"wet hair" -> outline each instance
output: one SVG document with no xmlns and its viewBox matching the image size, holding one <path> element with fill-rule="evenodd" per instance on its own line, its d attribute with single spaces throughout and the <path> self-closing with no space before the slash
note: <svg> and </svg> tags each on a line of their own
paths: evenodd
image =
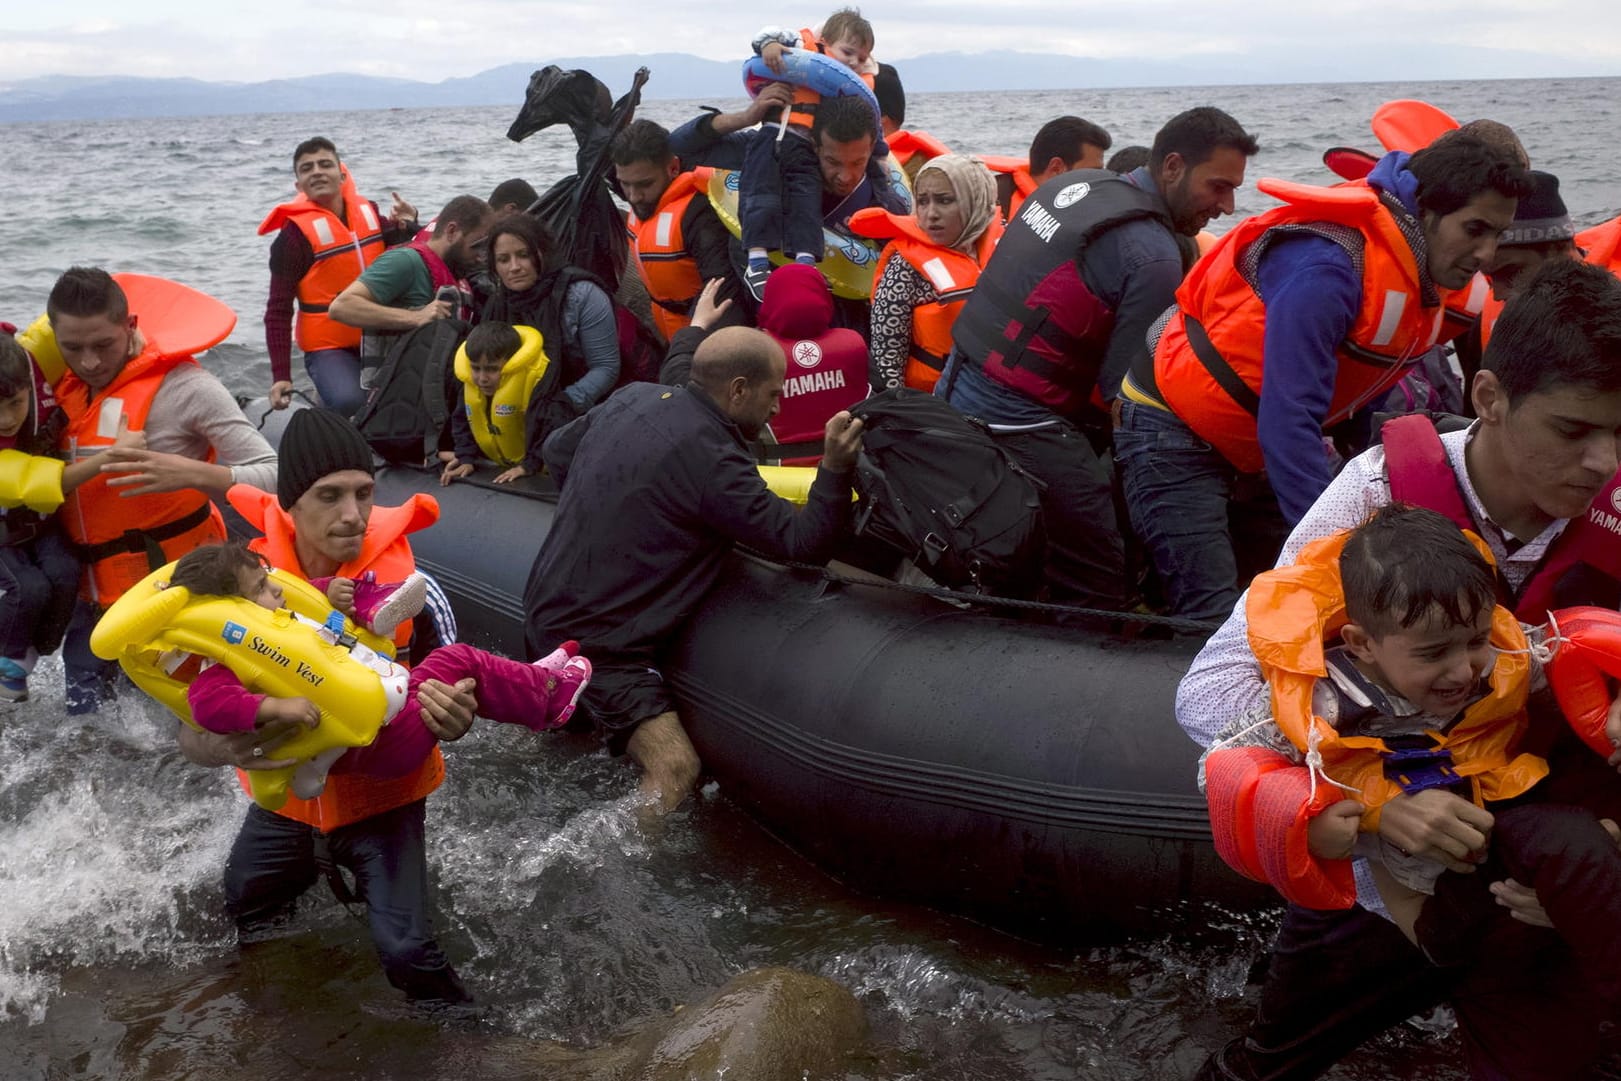
<svg viewBox="0 0 1621 1081">
<path fill-rule="evenodd" d="M 1177 152 L 1189 169 L 1205 162 L 1220 148 L 1236 149 L 1247 158 L 1255 155 L 1259 149 L 1258 141 L 1227 113 L 1210 105 L 1191 109 L 1172 117 L 1156 134 L 1150 152 L 1149 168 L 1158 174 L 1166 157 Z"/>
<path fill-rule="evenodd" d="M 675 157 L 670 144 L 669 131 L 651 120 L 639 119 L 631 122 L 614 137 L 610 149 L 611 160 L 617 166 L 647 161 L 663 167 Z"/>
<path fill-rule="evenodd" d="M 820 39 L 828 45 L 835 45 L 849 39 L 870 50 L 874 47 L 875 41 L 874 31 L 869 21 L 862 16 L 858 8 L 841 8 L 828 17 L 819 31 Z"/>
<path fill-rule="evenodd" d="M 1131 145 L 1123 148 L 1112 155 L 1105 164 L 1106 169 L 1121 174 L 1130 172 L 1149 163 L 1150 157 L 1150 148 L 1139 145 Z"/>
<path fill-rule="evenodd" d="M 298 161 L 304 156 L 322 151 L 330 152 L 334 158 L 342 161 L 335 145 L 330 139 L 323 136 L 316 136 L 303 141 L 294 149 L 292 161 L 296 171 Z"/>
<path fill-rule="evenodd" d="M 1621 281 L 1605 269 L 1574 259 L 1553 259 L 1540 266 L 1520 294 L 1507 303 L 1495 326 L 1482 359 L 1482 370 L 1494 373 L 1512 408 L 1530 394 L 1566 387 L 1577 387 L 1600 393 L 1621 392 Z"/>
<path fill-rule="evenodd" d="M 1085 144 L 1096 146 L 1104 152 L 1112 146 L 1112 137 L 1097 124 L 1079 117 L 1065 115 L 1049 121 L 1041 127 L 1032 142 L 1029 152 L 1029 167 L 1032 172 L 1041 171 L 1052 158 L 1056 157 L 1072 168 L 1083 156 Z"/>
<path fill-rule="evenodd" d="M 33 383 L 32 362 L 28 353 L 16 340 L 12 334 L 0 330 L 0 398 L 10 398 L 24 391 L 32 391 Z"/>
<path fill-rule="evenodd" d="M 242 570 L 257 570 L 268 565 L 260 555 L 251 551 L 240 541 L 199 546 L 182 556 L 171 575 L 170 586 L 182 586 L 195 596 L 240 597 L 242 593 L 239 575 Z"/>
<path fill-rule="evenodd" d="M 1498 121 L 1487 119 L 1479 119 L 1462 124 L 1457 130 L 1459 134 L 1475 136 L 1498 150 L 1507 153 L 1524 168 L 1530 169 L 1530 158 L 1518 136 L 1511 127 Z"/>
<path fill-rule="evenodd" d="M 1529 171 L 1519 164 L 1510 153 L 1491 146 L 1481 138 L 1457 132 L 1450 132 L 1410 157 L 1407 168 L 1418 181 L 1417 204 L 1421 212 L 1444 216 L 1458 211 L 1474 199 L 1489 191 L 1516 200 L 1530 195 L 1534 187 Z"/>
<path fill-rule="evenodd" d="M 81 318 L 104 316 L 116 322 L 126 320 L 129 312 L 127 298 L 122 289 L 105 270 L 98 268 L 72 267 L 61 275 L 50 292 L 46 308 L 48 319 L 54 324 L 58 317 L 64 315 Z"/>
<path fill-rule="evenodd" d="M 818 105 L 811 132 L 814 143 L 819 147 L 824 137 L 840 143 L 857 141 L 864 136 L 873 137 L 874 129 L 871 109 L 865 99 L 852 95 L 823 99 Z"/>
<path fill-rule="evenodd" d="M 535 265 L 537 275 L 545 272 L 550 255 L 556 244 L 555 238 L 543 223 L 533 216 L 522 213 L 509 213 L 499 218 L 492 226 L 486 242 L 486 267 L 495 276 L 495 245 L 498 238 L 504 235 L 516 236 L 524 243 Z"/>
<path fill-rule="evenodd" d="M 879 106 L 880 115 L 899 127 L 904 125 L 906 112 L 906 95 L 897 70 L 892 64 L 880 63 L 874 77 L 873 91 Z"/>
<path fill-rule="evenodd" d="M 513 178 L 502 182 L 491 192 L 488 202 L 492 210 L 513 203 L 521 211 L 527 211 L 539 198 L 538 194 L 529 182 L 521 178 Z"/>
<path fill-rule="evenodd" d="M 508 323 L 487 320 L 474 327 L 466 339 L 465 348 L 470 362 L 485 363 L 498 361 L 503 364 L 514 356 L 522 346 L 522 341 L 516 329 Z"/>
<path fill-rule="evenodd" d="M 1438 611 L 1447 622 L 1456 626 L 1472 625 L 1483 609 L 1489 610 L 1497 603 L 1494 569 L 1454 522 L 1436 511 L 1403 503 L 1391 503 L 1378 509 L 1348 536 L 1339 561 L 1347 617 L 1376 639 L 1427 622 Z"/>
<path fill-rule="evenodd" d="M 432 236 L 440 237 L 450 224 L 458 225 L 463 232 L 473 231 L 490 218 L 492 211 L 489 204 L 475 196 L 465 194 L 454 197 L 442 208 L 437 217 Z"/>
<path fill-rule="evenodd" d="M 783 357 L 782 348 L 766 332 L 744 327 L 728 327 L 713 332 L 701 343 L 694 354 L 691 375 L 693 381 L 713 393 L 720 393 L 735 379 L 741 377 L 751 386 L 769 378 Z"/>
</svg>

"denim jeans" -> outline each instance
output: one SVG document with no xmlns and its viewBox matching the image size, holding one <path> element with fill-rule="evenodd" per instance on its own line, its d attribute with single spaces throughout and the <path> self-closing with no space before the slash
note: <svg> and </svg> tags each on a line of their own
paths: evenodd
<svg viewBox="0 0 1621 1081">
<path fill-rule="evenodd" d="M 21 661 L 31 647 L 42 657 L 58 649 L 76 601 L 81 569 L 60 532 L 48 523 L 35 539 L 23 545 L 0 548 L 0 657 Z"/>
<path fill-rule="evenodd" d="M 425 800 L 419 800 L 335 830 L 325 836 L 333 863 L 354 872 L 357 892 L 365 901 L 372 938 L 389 981 L 415 1001 L 466 1002 L 471 998 L 434 938 L 428 901 L 429 886 L 425 852 Z M 226 907 L 242 934 L 250 936 L 285 917 L 298 899 L 320 876 L 315 854 L 317 834 L 312 827 L 268 811 L 251 804 L 228 859 L 224 875 Z"/>
<path fill-rule="evenodd" d="M 805 252 L 821 258 L 825 247 L 822 231 L 822 180 L 818 155 L 810 140 L 791 131 L 776 141 L 777 128 L 769 124 L 758 130 L 747 146 L 739 184 L 740 233 L 744 248 L 780 249 L 791 258 Z"/>
<path fill-rule="evenodd" d="M 1108 469 L 1079 429 L 1063 421 L 1047 427 L 1017 432 L 992 431 L 997 443 L 1041 484 L 1040 498 L 1047 539 L 1044 574 L 1049 600 L 1111 611 L 1123 610 L 1133 593 L 1126 579 L 1123 543 L 1115 518 L 1113 497 Z"/>
<path fill-rule="evenodd" d="M 1122 403 L 1119 426 L 1114 431 L 1114 447 L 1133 530 L 1150 554 L 1173 613 L 1190 619 L 1223 620 L 1230 614 L 1240 594 L 1237 562 L 1229 530 L 1229 506 L 1234 494 L 1235 470 L 1223 457 L 1171 412 L 1127 400 Z"/>
<path fill-rule="evenodd" d="M 1598 1054 L 1602 1012 L 1569 951 L 1552 931 L 1503 918 L 1485 938 L 1473 963 L 1453 970 L 1434 967 L 1390 922 L 1362 908 L 1328 912 L 1290 906 L 1274 946 L 1255 1019 L 1246 1033 L 1211 1056 L 1194 1081 L 1309 1081 L 1327 1072 L 1338 1060 L 1383 1031 L 1446 1000 L 1453 1005 L 1473 1081 L 1561 1081 L 1588 1076 L 1585 1070 Z"/>
<path fill-rule="evenodd" d="M 360 383 L 361 364 L 358 350 L 342 349 L 323 349 L 304 353 L 304 363 L 322 404 L 346 416 L 353 416 L 365 402 L 366 394 Z"/>
<path fill-rule="evenodd" d="M 101 659 L 90 649 L 90 636 L 101 615 L 100 607 L 80 599 L 75 603 L 62 644 L 65 682 L 65 704 L 68 715 L 83 715 L 96 712 L 112 702 L 121 670 L 116 662 Z"/>
</svg>

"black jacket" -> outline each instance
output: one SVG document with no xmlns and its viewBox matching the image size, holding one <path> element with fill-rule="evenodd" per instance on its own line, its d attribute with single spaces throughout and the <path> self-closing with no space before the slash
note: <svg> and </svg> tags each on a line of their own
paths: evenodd
<svg viewBox="0 0 1621 1081">
<path fill-rule="evenodd" d="M 820 470 L 802 511 L 767 490 L 741 431 L 701 388 L 639 383 L 627 386 L 546 440 L 543 458 L 562 492 L 552 527 L 535 561 L 525 591 L 526 645 L 537 657 L 568 637 L 579 640 L 583 654 L 594 659 L 656 662 L 661 651 L 717 580 L 727 554 L 736 542 L 777 558 L 822 563 L 847 527 L 850 514 L 850 475 Z"/>
</svg>

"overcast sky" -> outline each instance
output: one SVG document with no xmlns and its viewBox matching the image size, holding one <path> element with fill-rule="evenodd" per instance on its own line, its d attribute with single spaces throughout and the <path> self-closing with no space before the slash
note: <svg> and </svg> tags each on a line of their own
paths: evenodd
<svg viewBox="0 0 1621 1081">
<path fill-rule="evenodd" d="M 802 0 L 794 5 L 648 0 L 561 2 L 554 0 L 281 0 L 273 5 L 183 0 L 74 0 L 56 4 L 7 0 L 0 82 L 40 75 L 118 74 L 249 81 L 343 71 L 435 81 L 479 72 L 508 62 L 669 51 L 726 60 L 744 54 L 759 24 L 800 25 L 827 12 Z M 1510 49 L 1547 55 L 1547 75 L 1621 73 L 1621 3 L 1611 0 L 1349 0 L 1319 6 L 1290 0 L 1218 3 L 1172 0 L 882 0 L 861 5 L 875 26 L 879 56 L 897 60 L 932 52 L 1006 49 L 1116 58 L 1250 52 L 1258 57 L 1322 52 L 1324 80 L 1355 80 L 1358 58 L 1398 35 L 1428 44 Z M 1493 77 L 1488 60 L 1479 61 L 1480 70 L 1447 71 L 1447 77 Z M 746 22 L 726 28 L 717 13 L 741 11 Z"/>
</svg>

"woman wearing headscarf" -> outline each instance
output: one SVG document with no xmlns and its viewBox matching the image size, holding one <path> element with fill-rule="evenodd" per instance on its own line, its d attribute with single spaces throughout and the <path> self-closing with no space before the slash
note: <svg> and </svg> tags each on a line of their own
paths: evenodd
<svg viewBox="0 0 1621 1081">
<path fill-rule="evenodd" d="M 561 365 L 562 397 L 577 416 L 609 394 L 619 380 L 621 361 L 615 312 L 609 295 L 597 277 L 564 262 L 544 224 L 526 214 L 510 214 L 498 220 L 488 237 L 487 267 L 494 287 L 480 319 L 534 327 L 541 332 L 545 351 L 551 363 Z"/>
<path fill-rule="evenodd" d="M 919 171 L 914 184 L 914 214 L 907 216 L 876 209 L 862 210 L 851 220 L 852 229 L 865 236 L 890 240 L 877 264 L 871 307 L 870 381 L 875 392 L 900 386 L 932 391 L 951 347 L 951 328 L 1002 232 L 997 212 L 995 178 L 980 161 L 955 154 L 932 158 Z"/>
</svg>

